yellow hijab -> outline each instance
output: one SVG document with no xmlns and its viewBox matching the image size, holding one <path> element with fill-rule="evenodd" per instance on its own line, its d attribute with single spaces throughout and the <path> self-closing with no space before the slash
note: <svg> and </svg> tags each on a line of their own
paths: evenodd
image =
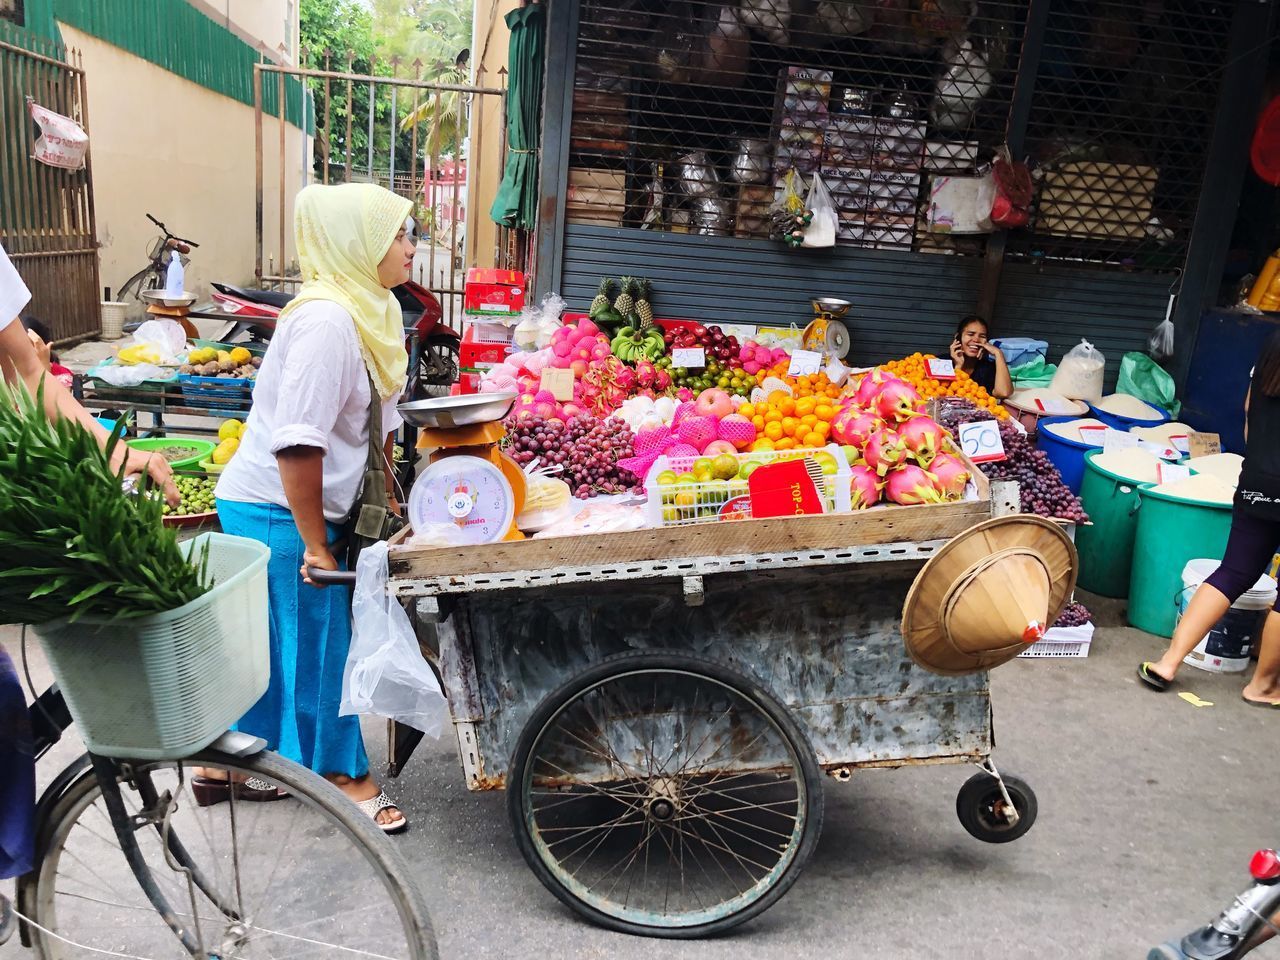
<svg viewBox="0 0 1280 960">
<path fill-rule="evenodd" d="M 303 304 L 314 301 L 336 302 L 350 313 L 356 326 L 363 359 L 377 391 L 384 401 L 398 395 L 403 390 L 408 364 L 401 309 L 394 295 L 378 281 L 378 266 L 413 209 L 411 201 L 373 184 L 347 184 L 330 186 L 312 185 L 301 190 L 295 201 L 295 240 L 304 281 L 298 296 L 283 309 L 277 322 L 282 322 Z"/>
</svg>

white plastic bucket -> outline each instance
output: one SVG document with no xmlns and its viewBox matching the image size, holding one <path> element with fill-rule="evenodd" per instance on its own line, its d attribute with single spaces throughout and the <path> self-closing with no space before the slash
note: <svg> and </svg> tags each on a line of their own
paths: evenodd
<svg viewBox="0 0 1280 960">
<path fill-rule="evenodd" d="M 120 339 L 123 335 L 123 326 L 129 305 L 123 302 L 107 301 L 102 301 L 100 305 L 101 309 L 101 320 L 102 336 L 104 340 L 113 340 Z"/>
<path fill-rule="evenodd" d="M 1264 574 L 1251 589 L 1245 592 L 1184 660 L 1186 664 L 1206 671 L 1229 673 L 1244 672 L 1248 667 L 1251 650 L 1268 612 L 1277 600 L 1277 580 Z M 1184 568 L 1182 575 L 1184 588 L 1178 602 L 1178 615 L 1180 619 L 1193 593 L 1219 567 L 1219 561 L 1208 559 L 1192 559 Z"/>
</svg>

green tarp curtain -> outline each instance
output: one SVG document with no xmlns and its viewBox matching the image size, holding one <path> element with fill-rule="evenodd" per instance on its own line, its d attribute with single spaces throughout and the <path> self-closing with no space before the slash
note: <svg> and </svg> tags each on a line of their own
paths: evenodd
<svg viewBox="0 0 1280 960">
<path fill-rule="evenodd" d="M 497 223 L 509 227 L 532 229 L 536 221 L 540 138 L 540 114 L 544 73 L 545 15 L 543 4 L 531 5 L 509 12 L 505 19 L 510 31 L 507 142 L 506 167 L 489 216 Z"/>
</svg>

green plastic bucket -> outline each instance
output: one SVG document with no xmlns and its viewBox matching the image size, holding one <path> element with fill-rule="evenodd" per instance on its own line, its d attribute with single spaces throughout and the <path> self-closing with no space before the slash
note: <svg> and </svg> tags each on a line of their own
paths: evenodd
<svg viewBox="0 0 1280 960">
<path fill-rule="evenodd" d="M 1109 598 L 1124 598 L 1129 596 L 1132 560 L 1140 504 L 1139 484 L 1098 466 L 1093 460 L 1104 451 L 1098 449 L 1086 452 L 1080 498 L 1091 523 L 1077 528 L 1076 542 L 1079 559 L 1078 586 L 1087 591 Z"/>
<path fill-rule="evenodd" d="M 1215 504 L 1182 500 L 1153 492 L 1154 483 L 1140 487 L 1141 504 L 1134 541 L 1127 622 L 1139 629 L 1167 638 L 1172 635 L 1177 617 L 1178 598 L 1183 589 L 1182 572 L 1189 560 L 1200 558 L 1219 558 L 1223 555 L 1231 523 L 1232 508 L 1230 504 Z"/>
</svg>

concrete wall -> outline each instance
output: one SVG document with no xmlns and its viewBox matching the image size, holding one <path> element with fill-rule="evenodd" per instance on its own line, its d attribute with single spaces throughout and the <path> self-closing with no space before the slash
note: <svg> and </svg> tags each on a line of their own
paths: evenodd
<svg viewBox="0 0 1280 960">
<path fill-rule="evenodd" d="M 283 62 L 291 64 L 297 63 L 299 11 L 300 0 L 187 0 L 187 2 L 256 48 L 265 46 L 269 58 L 279 62 L 281 45 L 285 48 Z"/>
<path fill-rule="evenodd" d="M 243 284 L 253 279 L 255 259 L 255 128 L 253 108 L 199 86 L 105 42 L 62 24 L 65 43 L 82 51 L 88 94 L 90 134 L 98 237 L 101 247 L 101 284 L 115 289 L 145 264 L 151 240 L 159 234 L 144 214 L 151 213 L 177 234 L 199 242 L 185 274 L 187 289 L 203 296 L 211 279 Z M 279 269 L 279 121 L 264 115 L 265 256 L 274 255 Z M 299 129 L 286 125 L 286 260 L 293 260 L 292 197 L 306 183 L 311 144 Z"/>
<path fill-rule="evenodd" d="M 489 215 L 502 174 L 503 160 L 499 148 L 502 141 L 502 111 L 497 97 L 475 97 L 469 132 L 471 153 L 469 158 L 467 226 L 464 262 L 467 266 L 493 267 L 497 228 Z M 510 33 L 503 18 L 519 6 L 519 0 L 496 0 L 496 3 L 476 3 L 473 24 L 473 56 L 477 71 L 473 80 L 487 87 L 499 87 L 499 69 L 507 67 Z"/>
</svg>

